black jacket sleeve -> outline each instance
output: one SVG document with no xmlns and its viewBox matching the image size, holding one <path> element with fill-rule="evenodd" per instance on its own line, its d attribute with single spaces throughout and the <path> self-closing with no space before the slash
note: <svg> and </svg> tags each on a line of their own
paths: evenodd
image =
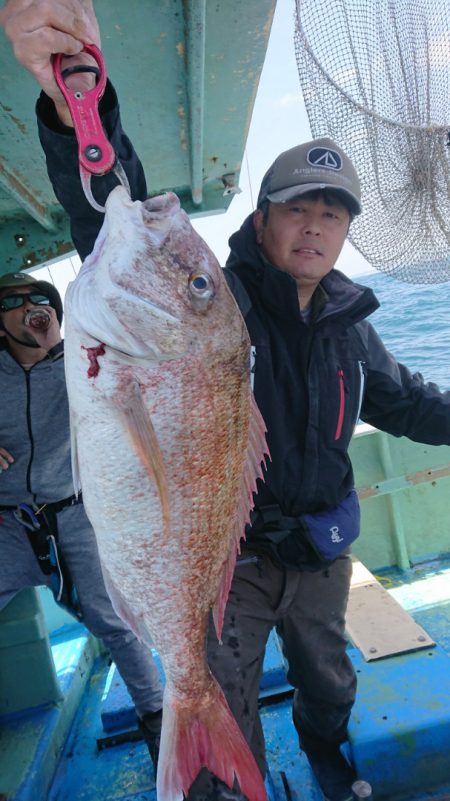
<svg viewBox="0 0 450 801">
<path fill-rule="evenodd" d="M 368 359 L 365 366 L 366 376 L 366 383 L 364 399 L 360 417 L 366 422 L 395 436 L 405 436 L 414 441 L 435 445 L 450 444 L 450 391 L 442 392 L 435 383 L 425 383 L 421 373 L 411 374 L 407 367 L 396 361 L 394 357 L 385 347 L 379 336 L 370 324 L 366 322 L 367 330 Z"/>
<path fill-rule="evenodd" d="M 38 119 L 38 128 L 40 140 L 46 157 L 48 174 L 58 200 L 70 217 L 72 240 L 82 260 L 91 252 L 105 215 L 94 210 L 87 201 L 83 191 L 79 175 L 78 148 L 73 129 L 64 126 L 57 116 L 53 102 L 42 92 L 36 107 Z M 127 175 L 130 185 L 132 198 L 143 200 L 147 197 L 146 183 L 141 163 L 130 141 L 122 129 L 116 93 L 109 81 L 101 101 L 99 109 L 104 129 Z M 91 187 L 96 200 L 103 206 L 109 193 L 119 182 L 112 172 L 105 176 L 92 178 Z"/>
</svg>

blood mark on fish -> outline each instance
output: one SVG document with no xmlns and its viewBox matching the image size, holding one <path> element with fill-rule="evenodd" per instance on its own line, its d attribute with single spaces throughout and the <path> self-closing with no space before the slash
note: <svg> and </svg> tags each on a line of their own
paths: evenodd
<svg viewBox="0 0 450 801">
<path fill-rule="evenodd" d="M 98 361 L 98 356 L 105 355 L 105 347 L 104 343 L 100 343 L 100 345 L 93 347 L 89 347 L 81 346 L 87 353 L 89 362 L 89 366 L 87 374 L 89 379 L 97 376 L 100 370 L 100 365 Z"/>
</svg>

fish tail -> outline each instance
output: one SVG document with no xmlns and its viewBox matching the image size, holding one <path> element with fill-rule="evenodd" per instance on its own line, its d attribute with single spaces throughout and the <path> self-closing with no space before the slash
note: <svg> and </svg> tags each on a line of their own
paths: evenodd
<svg viewBox="0 0 450 801">
<path fill-rule="evenodd" d="M 249 801 L 267 801 L 263 778 L 252 753 L 230 710 L 224 695 L 214 678 L 214 692 L 209 694 L 212 699 L 211 703 L 197 708 L 183 706 L 175 699 L 170 699 L 166 688 L 164 701 L 162 734 L 157 775 L 157 801 L 180 801 L 188 795 L 189 789 L 202 768 L 206 768 L 231 789 L 236 778 L 243 793 Z"/>
</svg>

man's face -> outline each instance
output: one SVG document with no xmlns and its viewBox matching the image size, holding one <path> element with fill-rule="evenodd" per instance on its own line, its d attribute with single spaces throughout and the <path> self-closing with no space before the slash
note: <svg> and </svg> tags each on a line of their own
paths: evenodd
<svg viewBox="0 0 450 801">
<path fill-rule="evenodd" d="M 7 311 L 0 311 L 0 319 L 4 328 L 0 328 L 0 335 L 5 336 L 5 328 L 7 333 L 10 333 L 21 342 L 33 345 L 37 344 L 35 339 L 29 327 L 25 325 L 25 317 L 27 312 L 34 308 L 43 308 L 38 304 L 34 304 L 27 298 L 22 305 Z M 16 295 L 28 295 L 29 293 L 42 295 L 41 291 L 32 285 L 5 289 L 0 290 L 0 299 L 7 296 Z"/>
<path fill-rule="evenodd" d="M 334 266 L 340 253 L 348 232 L 350 217 L 348 210 L 336 198 L 330 206 L 320 198 L 299 198 L 283 203 L 269 203 L 268 219 L 265 224 L 261 210 L 255 211 L 254 220 L 257 241 L 265 257 L 280 270 L 287 272 L 296 280 L 299 286 L 316 286 L 320 281 Z"/>
</svg>

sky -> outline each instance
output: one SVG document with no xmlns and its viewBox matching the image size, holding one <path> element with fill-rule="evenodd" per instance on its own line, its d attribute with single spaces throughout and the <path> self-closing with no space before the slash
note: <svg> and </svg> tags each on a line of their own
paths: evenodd
<svg viewBox="0 0 450 801">
<path fill-rule="evenodd" d="M 246 144 L 239 184 L 242 191 L 234 196 L 226 213 L 192 219 L 193 225 L 213 251 L 221 264 L 225 264 L 229 249 L 228 240 L 232 233 L 239 228 L 244 219 L 253 211 L 262 177 L 270 165 L 280 152 L 312 138 L 300 87 L 295 56 L 294 43 L 295 24 L 294 20 L 295 0 L 278 0 L 276 8 L 266 56 L 261 76 Z M 72 258 L 48 263 L 32 274 L 36 277 L 52 281 L 63 296 L 68 283 L 74 278 L 80 262 L 76 255 Z M 336 265 L 340 270 L 351 277 L 357 276 L 371 271 L 371 266 L 347 241 Z"/>
</svg>

